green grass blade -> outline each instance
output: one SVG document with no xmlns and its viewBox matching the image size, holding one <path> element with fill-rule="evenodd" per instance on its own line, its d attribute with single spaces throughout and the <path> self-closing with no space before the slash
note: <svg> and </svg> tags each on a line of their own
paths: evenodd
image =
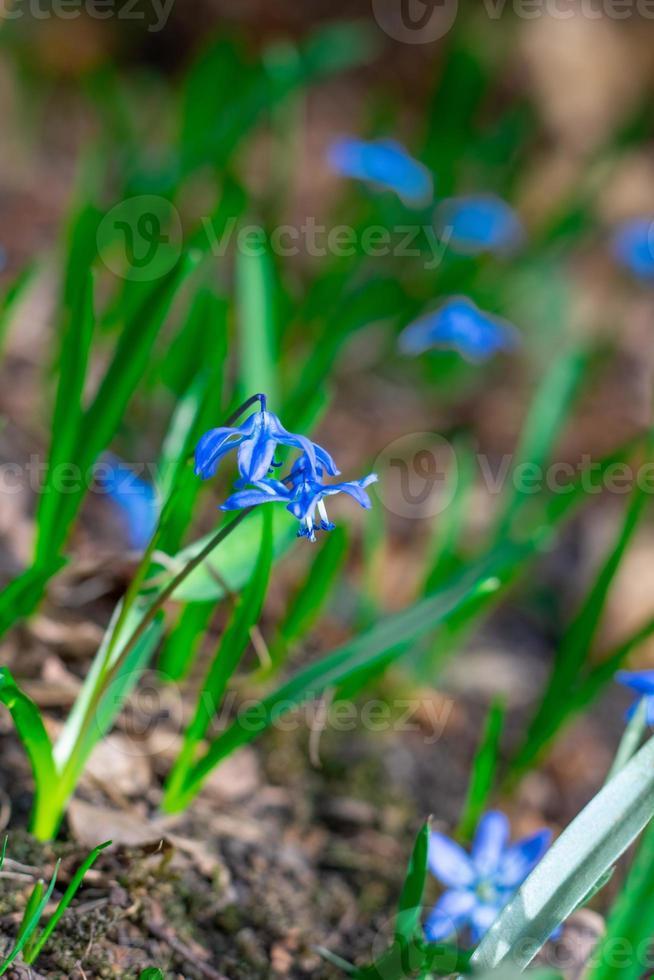
<svg viewBox="0 0 654 980">
<path fill-rule="evenodd" d="M 572 912 L 615 863 L 650 820 L 654 812 L 654 739 L 650 739 L 622 770 L 608 782 L 564 831 L 507 905 L 475 951 L 471 962 L 478 969 L 488 969 L 507 964 L 525 968 L 557 926 Z"/>
<path fill-rule="evenodd" d="M 30 262 L 13 278 L 0 300 L 0 356 L 11 322 L 13 312 L 32 280 L 35 269 L 34 263 Z"/>
<path fill-rule="evenodd" d="M 587 357 L 578 351 L 565 354 L 555 361 L 541 384 L 530 409 L 522 434 L 513 469 L 515 484 L 497 521 L 496 540 L 500 540 L 509 533 L 519 511 L 533 497 L 520 485 L 519 472 L 530 470 L 541 473 L 546 465 L 563 427 L 568 419 L 571 407 L 587 366 Z"/>
<path fill-rule="evenodd" d="M 52 746 L 39 710 L 35 703 L 19 688 L 10 672 L 7 668 L 0 668 L 0 700 L 9 710 L 18 735 L 29 759 L 34 779 L 36 800 L 46 807 L 49 796 L 54 793 L 58 779 L 53 757 Z"/>
<path fill-rule="evenodd" d="M 430 828 L 430 822 L 426 820 L 417 835 L 409 862 L 405 879 L 398 903 L 398 908 L 395 935 L 396 941 L 411 945 L 419 934 L 424 892 L 428 868 L 427 864 Z"/>
<path fill-rule="evenodd" d="M 457 610 L 483 593 L 499 589 L 502 578 L 523 553 L 517 545 L 508 547 L 475 566 L 454 585 L 400 613 L 388 618 L 370 631 L 346 644 L 337 651 L 302 670 L 258 704 L 247 710 L 219 736 L 212 742 L 204 757 L 196 764 L 188 785 L 200 782 L 215 765 L 237 748 L 253 740 L 279 717 L 305 701 L 321 696 L 326 689 L 337 688 L 345 682 L 357 682 L 379 671 L 379 665 L 388 663 L 405 652 L 408 643 L 436 628 Z"/>
<path fill-rule="evenodd" d="M 236 287 L 239 346 L 239 377 L 242 395 L 246 398 L 259 392 L 266 394 L 273 409 L 279 409 L 279 397 L 277 373 L 277 333 L 274 314 L 276 306 L 275 284 L 272 260 L 266 248 L 262 246 L 260 250 L 252 251 L 239 250 L 236 257 Z"/>
<path fill-rule="evenodd" d="M 45 883 L 43 879 L 39 879 L 34 886 L 27 902 L 16 938 L 18 943 L 25 935 L 37 909 L 42 900 L 45 888 Z"/>
<path fill-rule="evenodd" d="M 638 486 L 633 492 L 620 529 L 613 546 L 598 574 L 579 612 L 568 629 L 559 647 L 547 688 L 530 726 L 524 743 L 510 766 L 514 778 L 520 775 L 540 754 L 569 714 L 574 703 L 574 691 L 577 687 L 605 606 L 608 593 L 631 539 L 637 528 L 649 495 Z"/>
<path fill-rule="evenodd" d="M 100 853 L 111 844 L 111 841 L 106 841 L 93 849 L 85 859 L 75 873 L 54 912 L 48 921 L 37 941 L 29 944 L 29 950 L 24 957 L 28 964 L 34 963 L 74 897 L 82 883 L 87 871 L 92 867 Z"/>
<path fill-rule="evenodd" d="M 58 363 L 58 382 L 52 421 L 49 459 L 36 517 L 37 531 L 35 558 L 37 563 L 42 562 L 47 554 L 56 553 L 61 545 L 61 529 L 56 518 L 62 501 L 58 489 L 60 476 L 59 469 L 77 463 L 76 447 L 80 436 L 83 417 L 83 394 L 94 329 L 93 280 L 89 269 L 79 288 L 75 305 L 63 332 Z"/>
<path fill-rule="evenodd" d="M 223 635 L 198 697 L 194 716 L 184 736 L 184 744 L 172 770 L 167 793 L 167 803 L 174 802 L 178 793 L 182 790 L 195 757 L 197 745 L 206 734 L 212 719 L 221 704 L 229 682 L 239 664 L 248 644 L 251 628 L 257 623 L 262 611 L 273 561 L 272 517 L 270 508 L 261 508 L 261 541 L 258 558 L 250 583 L 237 601 L 232 615 Z M 200 784 L 194 783 L 194 792 Z"/>
<path fill-rule="evenodd" d="M 214 601 L 210 602 L 185 604 L 174 627 L 167 638 L 159 660 L 159 669 L 164 681 L 180 681 L 187 677 L 216 607 Z"/>
<path fill-rule="evenodd" d="M 637 751 L 641 744 L 647 729 L 647 704 L 646 699 L 642 698 L 626 727 L 618 747 L 614 760 L 607 776 L 607 781 L 613 778 L 629 761 Z"/>
<path fill-rule="evenodd" d="M 647 953 L 654 930 L 654 823 L 650 823 L 643 836 L 628 876 L 608 918 L 607 930 L 593 957 L 594 966 L 587 975 L 589 980 L 637 980 L 647 973 Z M 617 950 L 628 950 L 630 955 L 616 957 Z"/>
<path fill-rule="evenodd" d="M 0 968 L 0 976 L 4 975 L 8 969 L 23 949 L 37 927 L 54 889 L 60 864 L 60 861 L 57 861 L 53 875 L 49 885 L 35 909 L 31 917 L 25 924 L 21 937 L 17 940 L 8 956 L 3 962 Z"/>
<path fill-rule="evenodd" d="M 151 967 L 141 972 L 139 980 L 165 980 L 164 973 L 160 969 Z"/>
<path fill-rule="evenodd" d="M 32 566 L 24 571 L 7 586 L 0 595 L 0 636 L 22 619 L 30 615 L 38 604 L 44 593 L 47 583 L 66 563 L 65 558 L 48 559 L 44 564 Z"/>
<path fill-rule="evenodd" d="M 343 527 L 337 527 L 330 534 L 318 552 L 305 580 L 291 602 L 279 630 L 277 639 L 271 646 L 271 656 L 275 664 L 279 663 L 290 645 L 296 642 L 307 633 L 318 619 L 325 605 L 343 567 L 347 553 L 347 534 Z"/>
<path fill-rule="evenodd" d="M 496 699 L 490 706 L 481 742 L 474 759 L 467 795 L 459 825 L 457 835 L 463 842 L 469 842 L 491 795 L 499 762 L 500 742 L 504 724 L 506 708 L 503 699 Z"/>
</svg>

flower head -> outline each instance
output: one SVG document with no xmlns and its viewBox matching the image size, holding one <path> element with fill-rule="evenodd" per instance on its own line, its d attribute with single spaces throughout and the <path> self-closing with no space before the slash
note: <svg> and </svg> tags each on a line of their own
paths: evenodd
<svg viewBox="0 0 654 980">
<path fill-rule="evenodd" d="M 431 872 L 446 886 L 446 890 L 437 902 L 425 923 L 425 933 L 428 941 L 437 942 L 468 926 L 474 943 L 478 942 L 516 890 L 540 860 L 549 846 L 551 835 L 549 830 L 543 829 L 513 844 L 509 844 L 509 825 L 505 814 L 492 810 L 482 817 L 477 828 L 470 855 L 459 845 L 444 835 L 433 831 L 430 837 L 428 862 Z"/>
<path fill-rule="evenodd" d="M 518 215 L 507 203 L 497 196 L 489 194 L 447 198 L 440 203 L 435 213 L 435 223 L 439 236 L 444 239 L 453 251 L 463 254 L 475 255 L 485 251 L 503 253 L 511 252 L 519 246 L 524 238 L 524 228 Z"/>
<path fill-rule="evenodd" d="M 221 459 L 233 449 L 238 448 L 238 468 L 243 481 L 247 483 L 254 483 L 266 477 L 272 467 L 277 445 L 297 448 L 303 451 L 313 471 L 320 465 L 331 475 L 338 475 L 339 471 L 328 452 L 304 436 L 288 432 L 274 413 L 267 411 L 263 399 L 261 410 L 254 412 L 241 426 L 216 428 L 204 433 L 195 450 L 195 474 L 206 480 L 213 476 Z"/>
<path fill-rule="evenodd" d="M 149 483 L 141 479 L 115 455 L 106 452 L 96 467 L 96 478 L 106 491 L 110 499 L 116 507 L 125 528 L 130 547 L 140 551 L 146 547 L 155 529 L 158 516 L 158 502 L 155 488 Z"/>
<path fill-rule="evenodd" d="M 457 351 L 463 358 L 474 363 L 485 361 L 500 350 L 513 350 L 520 343 L 520 335 L 516 328 L 507 321 L 480 310 L 472 301 L 464 297 L 452 297 L 436 310 L 422 317 L 405 328 L 399 337 L 398 346 L 403 354 L 418 355 L 431 348 L 450 349 Z"/>
<path fill-rule="evenodd" d="M 328 161 L 333 170 L 344 176 L 364 181 L 383 189 L 393 190 L 404 203 L 414 206 L 422 206 L 431 202 L 433 191 L 433 184 L 430 172 L 424 165 L 414 159 L 400 143 L 390 139 L 371 142 L 352 137 L 345 137 L 332 142 L 328 152 Z"/>
<path fill-rule="evenodd" d="M 317 530 L 331 531 L 335 525 L 329 520 L 324 501 L 325 497 L 344 492 L 353 497 L 363 508 L 370 509 L 371 503 L 365 488 L 377 480 L 377 474 L 370 474 L 363 479 L 326 485 L 322 483 L 322 469 L 314 474 L 306 457 L 302 456 L 285 481 L 270 479 L 256 481 L 251 488 L 237 491 L 220 506 L 222 510 L 241 509 L 272 502 L 283 502 L 300 523 L 298 537 L 306 536 L 310 541 L 315 542 Z"/>
<path fill-rule="evenodd" d="M 627 712 L 627 719 L 633 717 L 642 699 L 646 701 L 646 718 L 648 725 L 654 726 L 654 670 L 644 670 L 636 672 L 621 671 L 616 674 L 617 681 L 635 691 L 638 695 Z"/>
<path fill-rule="evenodd" d="M 638 278 L 646 280 L 654 279 L 654 219 L 646 217 L 640 217 L 628 220 L 619 225 L 612 236 L 612 251 L 616 260 L 630 271 Z"/>
</svg>

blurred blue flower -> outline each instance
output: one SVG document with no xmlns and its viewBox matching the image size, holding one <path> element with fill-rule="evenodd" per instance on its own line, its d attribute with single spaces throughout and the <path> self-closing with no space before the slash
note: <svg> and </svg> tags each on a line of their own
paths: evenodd
<svg viewBox="0 0 654 980">
<path fill-rule="evenodd" d="M 638 695 L 627 712 L 627 718 L 632 719 L 643 697 L 646 703 L 646 718 L 648 725 L 654 726 L 654 670 L 644 670 L 636 672 L 621 671 L 616 674 L 616 680 L 621 684 L 635 691 Z"/>
<path fill-rule="evenodd" d="M 333 170 L 344 176 L 368 182 L 380 188 L 393 190 L 405 204 L 416 206 L 422 206 L 430 203 L 433 193 L 433 184 L 430 172 L 424 165 L 414 159 L 400 143 L 390 139 L 371 142 L 352 137 L 344 137 L 333 142 L 328 151 L 328 161 Z"/>
<path fill-rule="evenodd" d="M 275 414 L 266 410 L 264 401 L 261 410 L 254 413 L 240 426 L 215 428 L 204 433 L 195 450 L 195 474 L 206 480 L 213 476 L 221 459 L 233 449 L 238 448 L 238 467 L 243 482 L 254 483 L 264 478 L 272 467 L 277 444 L 300 449 L 307 457 L 313 470 L 319 465 L 332 475 L 337 475 L 339 471 L 329 453 L 306 437 L 288 432 Z"/>
<path fill-rule="evenodd" d="M 371 503 L 365 488 L 377 480 L 377 474 L 371 474 L 360 480 L 325 485 L 321 482 L 322 472 L 321 467 L 314 475 L 309 460 L 302 456 L 285 481 L 270 479 L 255 481 L 253 487 L 233 493 L 221 506 L 222 511 L 247 508 L 270 502 L 283 502 L 300 523 L 298 537 L 304 536 L 314 543 L 316 530 L 332 530 L 335 525 L 329 520 L 324 501 L 325 497 L 344 492 L 353 497 L 363 508 L 370 509 Z M 319 517 L 318 523 L 315 517 L 316 509 Z"/>
<path fill-rule="evenodd" d="M 425 933 L 428 941 L 437 942 L 469 926 L 473 942 L 477 943 L 492 924 L 512 895 L 541 859 L 551 841 L 551 831 L 543 829 L 513 844 L 509 845 L 509 824 L 505 814 L 491 810 L 480 819 L 469 856 L 460 845 L 436 831 L 430 835 L 428 863 L 431 871 L 447 888 L 434 907 L 425 924 Z"/>
<path fill-rule="evenodd" d="M 465 359 L 474 363 L 483 362 L 499 351 L 516 349 L 520 342 L 520 334 L 514 326 L 501 318 L 482 311 L 470 300 L 464 297 L 452 297 L 437 309 L 407 326 L 400 335 L 398 345 L 401 352 L 408 355 L 418 355 L 431 348 L 455 350 Z"/>
<path fill-rule="evenodd" d="M 497 196 L 489 194 L 455 197 L 445 199 L 439 204 L 435 214 L 435 226 L 440 238 L 444 240 L 453 251 L 463 254 L 475 255 L 485 251 L 507 253 L 516 249 L 524 239 L 525 233 L 521 220 L 515 211 L 507 203 Z"/>
<path fill-rule="evenodd" d="M 615 230 L 612 239 L 612 251 L 615 258 L 619 263 L 628 269 L 638 278 L 647 280 L 654 279 L 654 218 L 640 217 L 625 221 Z"/>
<path fill-rule="evenodd" d="M 104 454 L 96 468 L 96 478 L 106 491 L 110 499 L 118 510 L 126 531 L 130 547 L 137 551 L 145 549 L 155 530 L 158 518 L 158 501 L 155 489 L 151 484 L 141 479 L 114 454 Z"/>
</svg>

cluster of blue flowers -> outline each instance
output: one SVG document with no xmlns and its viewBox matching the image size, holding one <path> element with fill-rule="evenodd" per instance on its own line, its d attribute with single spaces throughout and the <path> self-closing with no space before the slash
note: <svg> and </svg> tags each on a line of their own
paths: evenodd
<svg viewBox="0 0 654 980">
<path fill-rule="evenodd" d="M 466 360 L 479 364 L 501 351 L 513 351 L 520 343 L 520 334 L 516 328 L 502 319 L 480 309 L 467 297 L 450 297 L 437 309 L 409 325 L 400 336 L 399 347 L 402 353 L 415 356 L 429 349 L 448 349 L 456 351 Z M 445 198 L 435 208 L 434 227 L 452 252 L 463 255 L 477 255 L 487 252 L 503 255 L 512 254 L 525 240 L 525 230 L 520 217 L 510 205 L 492 193 Z M 392 140 L 365 141 L 354 137 L 337 139 L 329 148 L 328 161 L 333 170 L 343 176 L 360 180 L 378 189 L 392 191 L 409 207 L 424 207 L 433 201 L 433 178 L 428 169 L 412 157 L 400 143 Z M 654 219 L 639 217 L 622 222 L 612 236 L 612 251 L 615 259 L 640 280 L 654 281 Z"/>
<path fill-rule="evenodd" d="M 325 474 L 336 477 L 340 472 L 330 454 L 322 447 L 301 435 L 288 432 L 275 414 L 267 410 L 265 395 L 257 395 L 261 406 L 239 426 L 215 428 L 204 434 L 198 443 L 195 454 L 195 473 L 205 479 L 212 478 L 222 458 L 234 449 L 238 449 L 237 460 L 240 478 L 235 485 L 237 490 L 221 506 L 222 510 L 246 509 L 265 503 L 282 502 L 301 524 L 297 534 L 315 542 L 317 530 L 331 531 L 335 527 L 328 517 L 324 501 L 326 497 L 344 492 L 354 498 L 363 508 L 370 509 L 371 503 L 365 488 L 378 479 L 374 472 L 359 480 L 328 484 L 323 482 Z M 275 461 L 277 446 L 299 449 L 301 454 L 285 478 L 276 479 L 271 475 L 280 464 Z"/>
</svg>

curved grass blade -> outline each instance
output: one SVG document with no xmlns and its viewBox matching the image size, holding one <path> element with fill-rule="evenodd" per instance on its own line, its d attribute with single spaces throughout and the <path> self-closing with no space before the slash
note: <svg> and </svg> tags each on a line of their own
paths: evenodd
<svg viewBox="0 0 654 980">
<path fill-rule="evenodd" d="M 492 791 L 499 760 L 500 741 L 503 729 L 506 710 L 503 699 L 498 698 L 492 703 L 488 713 L 482 739 L 474 759 L 467 795 L 457 833 L 458 837 L 465 842 L 470 841 Z"/>
<path fill-rule="evenodd" d="M 60 859 L 56 864 L 50 884 L 33 911 L 30 918 L 25 921 L 24 928 L 21 926 L 22 933 L 20 937 L 14 945 L 10 953 L 3 962 L 0 968 L 0 976 L 3 976 L 25 946 L 37 927 L 40 920 L 54 889 L 60 865 Z"/>
<path fill-rule="evenodd" d="M 430 827 L 430 821 L 426 820 L 416 837 L 398 904 L 395 938 L 399 943 L 411 944 L 421 932 L 420 922 L 428 865 L 427 866 Z"/>
<path fill-rule="evenodd" d="M 19 688 L 9 670 L 3 667 L 0 671 L 0 700 L 10 711 L 17 733 L 28 756 L 34 778 L 36 802 L 35 806 L 39 805 L 47 807 L 50 797 L 55 794 L 58 778 L 53 756 L 52 746 L 39 710 L 35 703 Z"/>
<path fill-rule="evenodd" d="M 82 882 L 86 873 L 92 866 L 101 852 L 110 845 L 112 841 L 106 841 L 93 849 L 85 859 L 75 873 L 54 912 L 36 941 L 30 941 L 24 955 L 25 961 L 29 964 L 34 963 L 42 949 L 59 922 L 74 897 Z"/>
<path fill-rule="evenodd" d="M 275 321 L 276 288 L 272 258 L 263 244 L 258 252 L 238 251 L 236 259 L 236 296 L 238 331 L 240 343 L 239 364 L 239 379 L 244 399 L 256 392 L 265 392 L 273 409 L 279 409 L 279 396 L 277 374 L 277 333 Z"/>
<path fill-rule="evenodd" d="M 478 970 L 510 965 L 520 968 L 526 967 L 559 924 L 572 912 L 613 865 L 651 819 L 654 812 L 654 739 L 650 739 L 619 773 L 607 783 L 564 831 L 507 905 L 475 951 L 471 961 Z"/>
</svg>

